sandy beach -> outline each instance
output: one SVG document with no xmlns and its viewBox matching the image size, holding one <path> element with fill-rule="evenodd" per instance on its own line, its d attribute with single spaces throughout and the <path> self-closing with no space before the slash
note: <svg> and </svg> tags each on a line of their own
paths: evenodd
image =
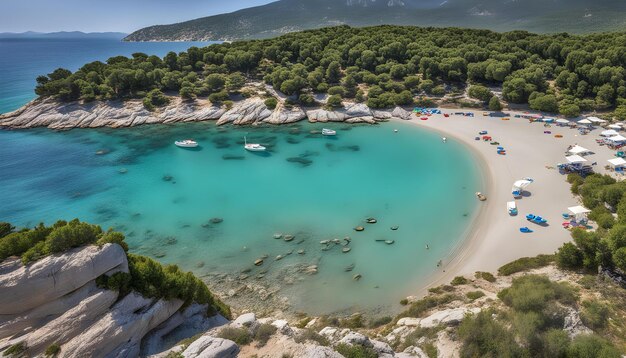
<svg viewBox="0 0 626 358">
<path fill-rule="evenodd" d="M 604 166 L 608 164 L 607 160 L 614 158 L 614 151 L 595 142 L 603 128 L 599 127 L 586 135 L 580 135 L 577 129 L 552 125 L 548 129 L 540 122 L 530 123 L 528 119 L 514 117 L 518 112 L 507 111 L 509 120 L 502 120 L 498 117 L 483 116 L 483 111 L 453 110 L 441 110 L 451 116 L 433 115 L 427 121 L 415 116 L 409 121 L 423 128 L 436 131 L 449 141 L 463 141 L 475 154 L 484 176 L 485 188 L 476 188 L 488 197 L 461 247 L 447 258 L 443 258 L 443 265 L 440 272 L 426 288 L 449 282 L 454 276 L 472 274 L 477 271 L 496 271 L 500 266 L 519 258 L 553 253 L 565 242 L 570 240 L 570 232 L 562 227 L 563 218 L 561 214 L 567 212 L 567 207 L 578 205 L 578 201 L 571 193 L 565 175 L 558 173 L 557 163 L 566 162 L 565 153 L 569 145 L 579 144 L 595 153 L 586 156 L 590 163 L 597 162 L 593 169 L 598 173 L 606 173 Z M 523 198 L 516 200 L 519 214 L 511 217 L 507 212 L 506 203 L 513 200 L 511 190 L 513 182 L 525 177 L 531 177 L 536 181 L 527 188 L 527 193 Z M 506 155 L 496 154 L 496 146 L 475 138 L 481 130 L 485 130 L 506 149 Z M 530 213 L 542 216 L 548 220 L 549 226 L 543 227 L 527 222 L 524 216 Z M 535 232 L 525 235 L 518 230 L 525 225 Z M 474 117 L 452 115 L 456 112 L 474 112 Z M 559 133 L 563 138 L 554 138 Z M 543 132 L 551 130 L 551 135 Z"/>
</svg>

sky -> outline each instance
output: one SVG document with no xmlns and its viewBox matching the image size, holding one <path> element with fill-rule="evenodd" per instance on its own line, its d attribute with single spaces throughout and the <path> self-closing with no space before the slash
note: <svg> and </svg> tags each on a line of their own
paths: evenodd
<svg viewBox="0 0 626 358">
<path fill-rule="evenodd" d="M 111 31 L 128 33 L 150 25 L 173 23 L 226 12 L 231 12 L 240 9 L 269 3 L 274 0 L 0 0 L 0 32 L 23 32 L 28 31 L 45 32 L 68 31 L 99 32 Z"/>
</svg>

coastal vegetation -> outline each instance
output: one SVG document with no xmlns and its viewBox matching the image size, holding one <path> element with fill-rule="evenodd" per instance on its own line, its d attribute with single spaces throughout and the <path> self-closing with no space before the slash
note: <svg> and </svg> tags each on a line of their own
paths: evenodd
<svg viewBox="0 0 626 358">
<path fill-rule="evenodd" d="M 584 178 L 577 175 L 570 175 L 568 179 L 573 193 L 580 195 L 584 206 L 590 209 L 589 219 L 593 220 L 598 224 L 598 228 L 592 232 L 582 228 L 576 228 L 572 230 L 573 242 L 566 243 L 559 250 L 557 254 L 557 262 L 561 267 L 571 269 L 581 269 L 591 272 L 597 272 L 599 267 L 615 271 L 622 276 L 626 274 L 626 183 L 617 181 L 608 175 L 593 174 Z"/>
<path fill-rule="evenodd" d="M 54 97 L 64 101 L 83 101 L 142 98 L 147 109 L 152 110 L 168 102 L 163 93 L 176 94 L 189 102 L 203 96 L 217 105 L 236 98 L 247 84 L 263 82 L 289 97 L 287 104 L 313 105 L 315 93 L 329 94 L 327 107 L 340 107 L 343 101 L 363 102 L 372 108 L 384 108 L 398 105 L 429 104 L 445 95 L 460 97 L 469 83 L 468 94 L 493 110 L 498 110 L 502 105 L 490 88 L 502 87 L 502 99 L 509 103 L 527 104 L 533 109 L 570 116 L 578 116 L 582 111 L 613 110 L 613 116 L 626 120 L 626 33 L 578 35 L 563 34 L 539 35 L 521 31 L 500 33 L 484 30 L 449 28 L 438 29 L 401 26 L 382 26 L 366 28 L 339 26 L 284 35 L 273 39 L 242 41 L 212 45 L 204 48 L 193 47 L 182 53 L 170 52 L 163 58 L 135 52 L 132 57 L 116 56 L 105 61 L 88 63 L 75 72 L 59 69 L 37 79 L 36 93 L 42 97 Z M 265 92 L 267 107 L 275 108 L 275 98 Z"/>
<path fill-rule="evenodd" d="M 175 265 L 163 265 L 149 258 L 143 256 L 127 253 L 129 273 L 119 272 L 109 276 L 104 275 L 98 278 L 97 282 L 102 287 L 119 291 L 121 299 L 133 290 L 147 297 L 183 300 L 185 306 L 192 303 L 207 304 L 211 313 L 219 312 L 226 317 L 230 317 L 230 311 L 229 307 L 213 296 L 205 284 L 190 272 L 183 272 Z M 114 231 L 103 231 L 100 226 L 74 220 L 68 222 L 64 221 L 58 221 L 50 226 L 40 224 L 31 229 L 26 228 L 16 231 L 15 227 L 7 223 L 0 223 L 0 262 L 10 257 L 19 256 L 23 264 L 27 265 L 46 256 L 67 251 L 73 248 L 89 245 L 104 245 L 108 243 L 118 244 L 127 252 L 128 247 L 124 240 L 124 235 Z"/>
</svg>

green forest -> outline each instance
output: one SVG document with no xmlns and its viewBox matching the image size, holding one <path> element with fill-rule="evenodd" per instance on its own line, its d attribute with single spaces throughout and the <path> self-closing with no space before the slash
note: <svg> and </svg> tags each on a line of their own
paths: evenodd
<svg viewBox="0 0 626 358">
<path fill-rule="evenodd" d="M 327 93 L 331 95 L 328 106 L 340 106 L 343 100 L 366 103 L 372 108 L 384 108 L 397 105 L 428 104 L 446 94 L 460 94 L 468 84 L 469 94 L 495 110 L 500 108 L 499 100 L 494 99 L 489 87 L 501 87 L 503 100 L 516 104 L 528 104 L 533 109 L 572 117 L 591 110 L 612 111 L 615 117 L 626 120 L 626 33 L 603 33 L 579 36 L 567 34 L 539 35 L 521 31 L 501 33 L 484 30 L 449 28 L 425 28 L 405 26 L 382 26 L 363 28 L 341 26 L 287 34 L 273 39 L 242 41 L 213 45 L 203 48 L 191 47 L 188 51 L 179 53 L 170 52 L 163 58 L 136 53 L 130 58 L 118 56 L 103 62 L 88 63 L 74 73 L 62 68 L 37 79 L 36 93 L 42 97 L 54 96 L 64 101 L 84 101 L 141 98 L 148 110 L 168 103 L 166 94 L 177 94 L 187 101 L 202 96 L 217 104 L 230 100 L 248 82 L 261 80 L 290 97 L 289 104 L 315 105 L 313 93 Z"/>
</svg>

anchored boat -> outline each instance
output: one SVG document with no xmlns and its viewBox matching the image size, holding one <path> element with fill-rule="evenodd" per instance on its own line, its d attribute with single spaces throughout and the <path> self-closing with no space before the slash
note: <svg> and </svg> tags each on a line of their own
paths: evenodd
<svg viewBox="0 0 626 358">
<path fill-rule="evenodd" d="M 179 147 L 186 148 L 194 148 L 198 146 L 198 143 L 195 141 L 191 139 L 184 139 L 186 140 L 175 141 L 175 145 Z"/>
<path fill-rule="evenodd" d="M 261 145 L 262 144 L 254 143 L 247 143 L 247 140 L 245 136 L 244 139 L 244 148 L 249 151 L 258 152 L 265 151 L 266 149 L 267 148 Z"/>
</svg>

